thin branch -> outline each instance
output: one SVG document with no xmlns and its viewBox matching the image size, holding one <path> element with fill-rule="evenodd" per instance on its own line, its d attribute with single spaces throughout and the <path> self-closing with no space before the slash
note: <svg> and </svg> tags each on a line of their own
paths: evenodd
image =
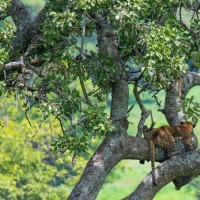
<svg viewBox="0 0 200 200">
<path fill-rule="evenodd" d="M 142 77 L 144 73 L 147 69 L 146 67 L 139 75 L 139 76 L 133 78 L 129 78 L 128 81 L 139 81 Z"/>
<path fill-rule="evenodd" d="M 55 117 L 57 118 L 60 124 L 61 129 L 64 135 L 65 133 L 62 122 L 59 116 Z"/>
<path fill-rule="evenodd" d="M 130 73 L 137 73 L 141 72 L 141 68 L 139 70 L 133 71 L 128 72 Z"/>
<path fill-rule="evenodd" d="M 196 36 L 197 36 L 200 31 L 200 30 L 196 31 L 195 31 L 191 29 L 189 29 L 191 28 L 182 21 L 179 21 L 180 25 L 181 25 L 192 34 Z"/>
<path fill-rule="evenodd" d="M 76 153 L 74 153 L 72 160 L 72 166 L 74 167 L 76 162 L 75 157 L 76 159 Z"/>
<path fill-rule="evenodd" d="M 38 128 L 34 135 L 32 136 L 32 140 L 33 140 L 35 136 L 36 136 L 40 129 L 43 121 L 43 119 L 42 119 L 39 124 Z"/>
<path fill-rule="evenodd" d="M 140 137 L 142 136 L 144 125 L 146 120 L 149 116 L 151 114 L 151 110 L 147 110 L 142 102 L 142 101 L 140 97 L 141 92 L 138 92 L 138 81 L 141 79 L 144 72 L 143 70 L 143 73 L 140 74 L 135 81 L 134 87 L 133 91 L 137 102 L 141 110 L 142 111 L 140 120 L 138 124 L 138 129 L 137 136 Z"/>
<path fill-rule="evenodd" d="M 67 151 L 68 147 L 63 148 L 65 149 L 60 149 L 57 151 L 63 154 Z"/>
<path fill-rule="evenodd" d="M 25 116 L 30 126 L 32 126 L 28 116 L 27 113 L 29 110 L 29 106 L 25 111 Z"/>
<path fill-rule="evenodd" d="M 157 92 L 153 94 L 152 98 L 154 98 L 158 107 L 162 106 L 161 105 L 161 101 L 158 101 L 158 99 L 157 94 L 162 90 L 157 90 L 159 91 L 155 91 Z"/>
<path fill-rule="evenodd" d="M 134 104 L 128 109 L 127 114 L 129 114 L 134 107 Z"/>
<path fill-rule="evenodd" d="M 82 72 L 80 68 L 79 77 L 80 83 L 84 97 L 86 101 L 86 102 L 89 106 L 93 106 L 91 100 L 90 100 L 86 90 L 84 82 L 82 78 Z M 80 54 L 82 57 L 84 46 L 85 37 L 86 31 L 86 16 L 84 16 L 83 23 L 82 37 L 81 48 L 81 54 Z"/>
<path fill-rule="evenodd" d="M 182 1 L 179 1 L 180 6 L 179 13 L 179 20 L 182 21 L 182 4 L 180 2 Z"/>
</svg>

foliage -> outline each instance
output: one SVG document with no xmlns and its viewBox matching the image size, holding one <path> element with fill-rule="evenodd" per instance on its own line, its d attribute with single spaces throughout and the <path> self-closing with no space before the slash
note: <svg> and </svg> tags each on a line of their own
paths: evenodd
<svg viewBox="0 0 200 200">
<path fill-rule="evenodd" d="M 17 114 L 16 110 L 11 110 L 19 121 L 20 125 L 12 125 L 1 129 L 3 133 L 0 137 L 2 163 L 0 191 L 3 197 L 9 199 L 50 199 L 66 198 L 62 183 L 71 186 L 73 181 L 71 177 L 79 174 L 69 164 L 69 157 L 62 158 L 54 154 L 48 144 L 54 139 L 53 146 L 54 150 L 63 153 L 67 152 L 74 157 L 84 155 L 90 152 L 91 141 L 98 142 L 96 138 L 102 140 L 115 130 L 113 125 L 105 111 L 107 98 L 112 87 L 116 80 L 123 78 L 129 80 L 128 74 L 137 65 L 142 72 L 143 78 L 140 92 L 148 89 L 156 91 L 165 90 L 172 81 L 184 75 L 188 69 L 186 63 L 190 60 L 199 68 L 198 38 L 192 34 L 190 30 L 199 31 L 199 20 L 193 16 L 190 22 L 191 30 L 181 24 L 184 20 L 179 16 L 179 21 L 173 9 L 178 7 L 181 14 L 181 8 L 189 9 L 192 1 L 184 0 L 155 0 L 134 0 L 98 0 L 49 0 L 47 5 L 49 9 L 31 41 L 29 46 L 21 51 L 19 57 L 24 59 L 24 65 L 28 68 L 6 75 L 2 69 L 1 76 L 7 79 L 1 83 L 0 94 L 7 95 L 11 94 L 15 96 L 17 102 L 23 99 L 26 116 Z M 4 19 L 0 31 L 0 64 L 3 70 L 8 61 L 15 62 L 17 57 L 12 55 L 12 40 L 15 35 L 16 28 L 11 20 L 3 18 L 9 2 L 0 0 L 0 18 Z M 101 24 L 92 16 L 93 12 L 101 15 L 114 33 L 110 36 L 104 35 L 106 37 L 111 37 L 110 43 L 113 35 L 116 39 L 115 50 L 120 56 L 115 60 L 99 51 L 101 43 L 96 30 Z M 194 123 L 199 116 L 199 104 L 194 101 L 194 97 L 186 99 L 183 103 L 184 111 L 187 118 L 191 118 Z M 41 124 L 36 129 L 28 127 L 28 122 L 23 120 L 24 116 L 28 119 L 29 111 L 38 110 L 30 116 Z M 54 119 L 53 126 L 55 126 L 56 134 L 51 135 L 46 123 L 50 119 Z M 118 76 L 120 70 L 117 65 L 128 69 L 126 78 Z M 88 49 L 87 44 L 90 38 L 99 48 Z M 138 113 L 134 113 L 134 121 L 138 124 Z M 32 60 L 39 60 L 35 67 Z M 38 9 L 37 2 L 34 9 Z M 53 194 L 48 198 L 48 193 Z M 80 162 L 86 162 L 83 158 Z M 81 168 L 78 162 L 78 170 Z M 26 69 L 29 74 L 25 74 Z M 147 86 L 142 88 L 142 84 Z M 15 129 L 15 138 L 13 131 Z"/>
<path fill-rule="evenodd" d="M 144 72 L 144 81 L 149 83 L 149 89 L 166 89 L 169 83 L 176 78 L 181 76 L 186 72 L 187 68 L 186 61 L 192 57 L 196 61 L 195 45 L 192 41 L 192 37 L 190 33 L 183 28 L 172 13 L 170 9 L 177 5 L 178 1 L 165 1 L 161 0 L 157 1 L 117 1 L 113 2 L 110 0 L 95 1 L 77 0 L 71 2 L 67 0 L 60 1 L 56 0 L 52 0 L 47 3 L 49 9 L 45 16 L 44 20 L 41 27 L 41 39 L 36 42 L 27 57 L 26 62 L 39 58 L 41 60 L 42 66 L 40 71 L 32 71 L 29 77 L 16 72 L 11 78 L 11 86 L 9 92 L 26 101 L 24 105 L 25 109 L 36 107 L 42 112 L 42 120 L 46 120 L 48 117 L 53 116 L 59 120 L 63 133 L 55 140 L 54 144 L 55 150 L 63 151 L 67 149 L 72 153 L 76 155 L 86 151 L 90 142 L 92 137 L 105 137 L 107 133 L 111 132 L 113 128 L 104 111 L 107 94 L 110 90 L 110 83 L 115 81 L 115 77 L 117 73 L 115 60 L 97 51 L 87 51 L 86 38 L 93 38 L 96 33 L 94 30 L 96 26 L 95 20 L 91 20 L 90 13 L 98 10 L 98 14 L 106 15 L 108 20 L 112 23 L 115 30 L 116 37 L 120 40 L 119 51 L 120 59 L 124 59 L 129 69 L 133 69 L 130 61 L 132 60 L 141 67 Z M 0 33 L 2 43 L 0 52 L 1 56 L 1 65 L 6 62 L 9 58 L 8 54 L 15 29 L 11 21 L 3 21 L 4 25 Z M 192 26 L 197 27 L 197 23 L 194 18 L 191 22 Z M 104 9 L 108 9 L 110 13 L 105 13 Z M 2 2 L 2 9 L 7 5 Z M 8 80 L 5 85 L 10 86 Z M 85 27 L 85 35 L 82 34 Z M 33 88 L 29 92 L 28 88 Z M 168 18 L 166 21 L 163 16 Z M 92 82 L 91 86 L 87 83 Z"/>
<path fill-rule="evenodd" d="M 5 16 L 6 12 L 6 10 L 9 5 L 10 0 L 0 0 L 0 17 L 1 17 Z"/>
<path fill-rule="evenodd" d="M 192 61 L 195 67 L 200 68 L 200 52 L 192 52 Z"/>
<path fill-rule="evenodd" d="M 16 28 L 12 21 L 8 19 L 5 19 L 2 23 L 2 27 L 0 29 L 0 65 L 2 65 L 9 60 L 9 52 L 11 48 L 10 46 L 15 32 L 16 30 Z M 1 3 L 0 1 L 0 5 L 1 7 Z"/>
<path fill-rule="evenodd" d="M 67 149 L 70 153 L 74 153 L 74 155 L 79 155 L 82 151 L 87 153 L 88 145 L 89 144 L 91 139 L 96 137 L 101 138 L 106 136 L 106 134 L 112 132 L 113 128 L 110 121 L 108 120 L 107 119 L 107 114 L 103 111 L 103 107 L 89 107 L 88 109 L 84 111 L 76 125 L 74 123 L 71 128 L 64 131 L 64 132 L 63 136 L 59 135 L 59 136 L 55 141 L 53 145 L 55 150 L 65 152 Z"/>
<path fill-rule="evenodd" d="M 51 124 L 52 132 L 50 131 L 48 123 L 44 123 L 39 132 L 36 136 L 35 134 L 38 128 L 34 127 L 36 123 L 33 123 L 31 128 L 26 119 L 15 123 L 8 119 L 5 118 L 7 113 L 7 118 L 9 113 L 4 110 L 3 117 L 4 115 L 3 121 L 1 118 L 0 153 L 0 198 L 9 200 L 18 199 L 42 199 L 40 200 L 49 199 L 62 199 L 67 197 L 66 188 L 67 184 L 69 188 L 77 180 L 76 176 L 82 172 L 83 168 L 83 164 L 86 160 L 80 157 L 73 168 L 71 165 L 71 156 L 62 156 L 58 154 L 55 154 L 50 145 L 53 139 L 60 130 L 60 125 L 55 123 Z M 21 106 L 19 102 L 19 108 L 16 108 L 12 101 L 3 99 L 7 103 L 12 114 L 19 113 L 19 109 Z M 4 106 L 3 102 L 1 100 L 1 106 Z M 32 110 L 32 114 L 34 114 L 35 110 Z"/>
<path fill-rule="evenodd" d="M 200 102 L 199 104 L 196 100 L 195 102 L 195 98 L 193 95 L 189 98 L 185 98 L 182 104 L 183 104 L 184 114 L 185 114 L 187 119 L 188 119 L 192 118 L 192 122 L 195 124 L 197 124 L 198 120 L 198 119 L 200 116 Z"/>
<path fill-rule="evenodd" d="M 149 77 L 154 85 L 158 82 L 165 88 L 175 79 L 185 73 L 187 68 L 186 61 L 188 56 L 190 52 L 190 48 L 186 48 L 189 46 L 191 39 L 190 34 L 178 25 L 175 18 L 166 22 L 165 27 L 158 26 L 154 23 L 150 23 L 151 30 L 150 34 L 146 35 L 147 41 L 147 53 L 144 58 L 144 63 L 147 63 L 147 76 L 150 76 L 150 72 L 154 74 Z"/>
</svg>

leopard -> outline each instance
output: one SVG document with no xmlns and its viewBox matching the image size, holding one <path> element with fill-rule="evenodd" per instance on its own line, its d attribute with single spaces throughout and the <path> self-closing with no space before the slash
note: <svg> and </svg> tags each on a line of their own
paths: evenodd
<svg viewBox="0 0 200 200">
<path fill-rule="evenodd" d="M 148 132 L 144 133 L 144 139 L 146 139 L 150 144 L 150 151 L 151 169 L 152 181 L 153 185 L 157 187 L 157 185 L 155 175 L 155 146 L 161 147 L 167 151 L 167 158 L 169 158 L 173 156 L 173 150 L 175 145 L 175 141 L 177 140 L 181 141 L 185 144 L 186 150 L 187 151 L 194 151 L 192 143 L 192 137 L 193 129 L 196 125 L 191 122 L 187 121 L 183 121 L 185 122 L 180 122 L 180 126 L 169 126 L 165 125 Z"/>
</svg>

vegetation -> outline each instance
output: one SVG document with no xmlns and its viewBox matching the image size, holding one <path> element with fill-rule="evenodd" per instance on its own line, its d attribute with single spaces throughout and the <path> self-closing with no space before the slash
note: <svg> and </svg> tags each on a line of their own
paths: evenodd
<svg viewBox="0 0 200 200">
<path fill-rule="evenodd" d="M 157 169 L 157 176 L 158 188 L 153 188 L 149 174 L 141 183 L 134 181 L 140 171 L 131 167 L 130 160 L 126 167 L 120 161 L 124 159 L 143 160 L 149 160 L 149 150 L 147 141 L 141 138 L 143 132 L 147 125 L 150 129 L 166 123 L 165 116 L 169 125 L 178 125 L 180 121 L 190 119 L 196 124 L 200 115 L 199 104 L 194 92 L 190 97 L 186 96 L 193 87 L 200 84 L 199 65 L 199 20 L 198 16 L 199 2 L 186 0 L 178 1 L 112 1 L 108 0 L 96 1 L 77 0 L 73 1 L 63 0 L 50 0 L 37 16 L 37 4 L 29 15 L 30 6 L 25 6 L 20 0 L 0 1 L 0 18 L 1 22 L 0 37 L 0 74 L 1 84 L 0 93 L 4 106 L 1 140 L 1 192 L 2 198 L 11 199 L 62 199 L 69 195 L 68 199 L 109 199 L 105 186 L 97 197 L 103 183 L 108 175 L 107 184 L 114 181 L 118 182 L 118 178 L 126 180 L 116 169 L 110 170 L 119 162 L 119 168 L 130 178 L 130 170 L 133 176 L 131 180 L 140 186 L 130 195 L 132 188 L 121 193 L 121 198 L 130 194 L 126 199 L 152 199 L 160 189 L 172 181 L 177 189 L 190 182 L 199 172 L 199 150 L 185 154 L 181 154 L 173 159 L 166 160 L 166 156 L 161 148 L 156 157 L 157 162 L 163 162 Z M 9 96 L 8 103 L 15 96 L 16 108 L 12 106 L 5 106 L 5 96 Z M 188 11 L 192 14 L 190 20 L 183 18 L 183 12 Z M 73 178 L 81 173 L 82 177 L 72 190 L 72 186 L 77 180 Z M 7 117 L 9 108 L 15 117 L 8 121 Z M 197 138 L 193 136 L 194 147 L 197 148 Z M 24 115 L 20 110 L 22 106 L 20 101 L 23 101 Z M 186 152 L 183 144 L 179 151 Z M 83 168 L 88 159 L 89 161 L 83 173 Z M 71 167 L 77 159 L 76 168 Z M 151 169 L 147 164 L 146 173 Z M 17 120 L 18 124 L 14 124 L 12 120 Z M 56 153 L 51 150 L 51 144 Z M 166 177 L 161 176 L 165 172 Z M 162 192 L 158 195 L 164 196 Z"/>
</svg>

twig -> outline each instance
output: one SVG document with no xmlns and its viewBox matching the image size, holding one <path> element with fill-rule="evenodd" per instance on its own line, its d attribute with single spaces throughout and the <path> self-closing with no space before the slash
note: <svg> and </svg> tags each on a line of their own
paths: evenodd
<svg viewBox="0 0 200 200">
<path fill-rule="evenodd" d="M 152 95 L 152 98 L 154 98 L 156 102 L 156 103 L 160 108 L 161 104 L 161 100 L 159 103 L 157 95 L 160 91 L 159 89 L 157 92 L 156 90 L 156 93 Z"/>
<path fill-rule="evenodd" d="M 41 127 L 43 120 L 43 118 L 40 122 L 40 123 L 37 130 L 33 136 L 32 137 L 32 141 L 34 138 L 37 134 Z"/>
<path fill-rule="evenodd" d="M 133 91 L 137 102 L 141 110 L 142 111 L 140 120 L 138 124 L 138 129 L 137 136 L 140 137 L 142 136 L 144 125 L 146 120 L 149 116 L 151 114 L 151 110 L 147 110 L 142 102 L 141 98 L 140 97 L 141 91 L 139 94 L 138 89 L 138 81 L 142 78 L 142 74 L 145 72 L 143 71 L 135 82 Z"/>
<path fill-rule="evenodd" d="M 180 4 L 179 14 L 179 20 L 182 21 L 182 4 Z M 180 3 L 180 1 L 178 2 Z"/>
<path fill-rule="evenodd" d="M 72 159 L 72 165 L 74 168 L 75 164 L 76 153 L 75 153 Z"/>
<path fill-rule="evenodd" d="M 65 153 L 68 148 L 68 147 L 63 148 L 65 149 L 60 149 L 57 151 L 63 154 Z"/>
<path fill-rule="evenodd" d="M 57 118 L 60 124 L 63 134 L 65 133 L 62 123 L 62 122 L 59 116 L 55 117 Z"/>
<path fill-rule="evenodd" d="M 146 67 L 140 74 L 138 77 L 130 78 L 129 77 L 128 81 L 139 81 L 142 77 L 144 73 L 147 69 Z"/>
<path fill-rule="evenodd" d="M 152 111 L 150 111 L 151 121 L 150 131 L 151 130 L 152 130 L 155 124 L 154 119 L 153 121 L 153 116 Z"/>
<path fill-rule="evenodd" d="M 30 126 L 32 127 L 31 123 L 28 117 L 27 113 L 29 109 L 29 106 L 25 111 L 25 116 Z"/>
<path fill-rule="evenodd" d="M 127 114 L 130 113 L 131 109 L 132 110 L 134 106 L 134 104 L 128 109 Z"/>
<path fill-rule="evenodd" d="M 83 94 L 87 104 L 90 106 L 93 106 L 92 103 L 89 98 L 85 87 L 84 82 L 82 78 L 82 76 L 81 67 L 80 69 L 79 78 L 81 87 L 82 89 Z M 80 54 L 82 57 L 84 47 L 84 43 L 86 31 L 86 16 L 84 16 L 83 23 L 82 37 L 81 46 L 81 54 Z"/>
</svg>

